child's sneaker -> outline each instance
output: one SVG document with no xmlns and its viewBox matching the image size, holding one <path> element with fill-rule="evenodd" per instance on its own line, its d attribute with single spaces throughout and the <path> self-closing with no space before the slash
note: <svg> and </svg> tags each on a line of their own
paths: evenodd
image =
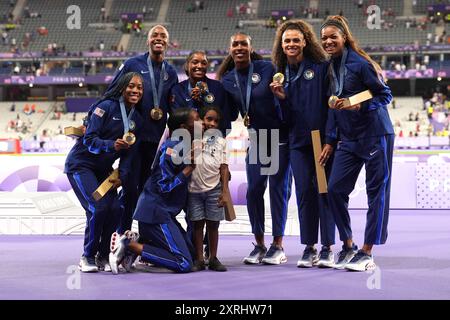
<svg viewBox="0 0 450 320">
<path fill-rule="evenodd" d="M 210 270 L 216 271 L 223 272 L 227 271 L 227 268 L 219 261 L 217 257 L 213 257 L 215 258 L 210 259 L 208 267 L 209 271 Z"/>
</svg>

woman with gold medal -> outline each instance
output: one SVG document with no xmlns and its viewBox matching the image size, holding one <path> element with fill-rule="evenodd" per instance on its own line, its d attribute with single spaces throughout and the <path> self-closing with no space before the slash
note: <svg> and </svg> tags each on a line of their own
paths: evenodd
<svg viewBox="0 0 450 320">
<path fill-rule="evenodd" d="M 213 105 L 220 109 L 222 116 L 219 126 L 224 138 L 227 130 L 231 130 L 231 122 L 237 119 L 239 110 L 231 103 L 232 99 L 221 82 L 207 77 L 208 59 L 205 52 L 201 51 L 194 51 L 189 54 L 186 60 L 184 67 L 185 72 L 188 78 L 172 87 L 170 99 L 170 112 L 182 107 L 188 107 L 200 112 L 203 107 Z"/>
<path fill-rule="evenodd" d="M 143 81 L 144 94 L 142 98 L 142 107 L 138 110 L 143 117 L 144 121 L 142 126 L 139 147 L 139 157 L 136 161 L 132 179 L 135 181 L 130 183 L 130 188 L 122 188 L 120 199 L 125 212 L 118 231 L 122 233 L 132 228 L 132 215 L 135 209 L 138 196 L 151 173 L 151 166 L 154 160 L 159 142 L 166 126 L 169 98 L 169 93 L 172 86 L 179 82 L 176 71 L 165 59 L 165 55 L 169 39 L 169 32 L 163 25 L 156 25 L 149 30 L 146 42 L 148 48 L 148 52 L 129 58 L 119 67 L 119 71 L 111 83 L 109 89 L 113 87 L 120 78 L 127 72 L 136 72 L 141 74 Z"/>
<path fill-rule="evenodd" d="M 301 20 L 291 20 L 284 23 L 278 28 L 275 38 L 272 59 L 278 70 L 285 73 L 283 78 L 279 72 L 278 77 L 286 79 L 282 83 L 275 78 L 270 87 L 279 100 L 289 128 L 289 154 L 295 183 L 298 212 L 300 224 L 300 239 L 305 248 L 296 266 L 309 268 L 314 266 L 325 267 L 332 267 L 334 262 L 333 254 L 331 248 L 335 241 L 335 226 L 332 214 L 329 210 L 326 196 L 318 193 L 314 154 L 312 144 L 311 131 L 319 129 L 324 143 L 325 139 L 328 109 L 327 103 L 328 83 L 327 71 L 328 67 L 327 57 L 309 24 Z M 324 144 L 322 166 L 328 162 L 325 168 L 328 173 L 332 161 L 327 161 L 331 154 L 333 148 L 330 144 Z M 319 240 L 319 230 L 322 247 L 319 253 L 315 247 Z"/>
<path fill-rule="evenodd" d="M 222 81 L 226 90 L 232 95 L 234 105 L 238 107 L 251 136 L 256 138 L 251 139 L 246 159 L 247 186 L 247 208 L 253 233 L 256 241 L 255 247 L 243 261 L 247 264 L 256 264 L 260 263 L 277 264 L 288 262 L 282 244 L 287 216 L 288 201 L 290 197 L 292 176 L 289 163 L 287 139 L 287 129 L 283 122 L 280 110 L 269 87 L 275 72 L 274 67 L 270 61 L 263 61 L 261 57 L 252 50 L 251 37 L 243 33 L 235 33 L 230 40 L 229 54 L 225 59 L 218 70 L 217 79 Z M 265 214 L 264 201 L 264 195 L 268 181 L 271 207 L 273 241 L 268 251 L 264 239 L 265 226 L 264 221 Z M 274 165 L 274 160 L 269 164 L 262 164 L 260 148 L 268 150 L 278 150 L 278 154 L 270 154 L 271 158 L 279 158 L 277 173 L 271 175 L 263 174 L 266 167 Z M 278 146 L 271 146 L 271 136 L 279 134 Z M 268 134 L 266 139 L 262 141 L 262 129 L 266 129 Z"/>
<path fill-rule="evenodd" d="M 166 126 L 169 98 L 169 93 L 172 86 L 179 82 L 176 71 L 165 59 L 165 53 L 167 49 L 169 38 L 169 33 L 165 27 L 161 25 L 156 25 L 149 30 L 146 42 L 148 48 L 148 52 L 128 59 L 120 66 L 119 71 L 111 83 L 109 88 L 115 85 L 116 81 L 124 74 L 128 72 L 136 72 L 141 74 L 144 80 L 144 85 L 145 93 L 142 99 L 142 107 L 140 111 L 144 119 L 144 124 L 141 135 L 140 152 L 140 157 L 141 169 L 138 170 L 139 190 L 141 190 L 151 173 L 150 169 L 154 159 L 160 139 Z M 131 223 L 128 226 L 124 226 L 123 231 L 130 229 Z"/>
<path fill-rule="evenodd" d="M 334 268 L 363 271 L 376 268 L 372 253 L 373 246 L 384 244 L 387 239 L 387 228 L 389 216 L 389 201 L 394 139 L 394 132 L 387 108 L 392 99 L 391 89 L 386 85 L 380 66 L 363 50 L 359 47 L 344 16 L 332 16 L 327 18 L 321 28 L 322 46 L 331 57 L 330 76 L 332 91 L 329 103 L 341 140 L 337 148 L 328 187 L 329 204 L 334 216 L 343 245 Z M 369 208 L 368 208 L 363 247 L 359 251 L 353 240 L 348 208 L 349 196 L 353 190 L 359 174 L 364 165 L 366 173 L 366 185 Z M 368 90 L 370 91 L 370 100 L 355 98 Z"/>
<path fill-rule="evenodd" d="M 65 165 L 65 172 L 75 193 L 86 212 L 86 223 L 84 248 L 79 267 L 82 272 L 96 272 L 100 270 L 110 271 L 108 259 L 111 235 L 118 228 L 121 215 L 116 187 L 129 183 L 131 173 L 138 155 L 139 134 L 144 121 L 139 112 L 135 112 L 136 108 L 140 108 L 140 103 L 143 93 L 143 80 L 141 74 L 131 72 L 124 75 L 116 82 L 115 86 L 93 105 L 91 114 L 84 137 L 79 139 L 68 154 Z M 112 170 L 112 165 L 119 158 L 119 178 L 109 181 L 114 184 L 112 189 L 97 202 L 93 197 L 93 193 L 108 176 Z"/>
</svg>

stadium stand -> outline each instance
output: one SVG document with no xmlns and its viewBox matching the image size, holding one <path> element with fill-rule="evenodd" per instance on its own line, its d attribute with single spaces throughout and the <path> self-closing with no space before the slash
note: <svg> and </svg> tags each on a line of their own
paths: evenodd
<svg viewBox="0 0 450 320">
<path fill-rule="evenodd" d="M 93 49 L 98 50 L 100 42 L 103 41 L 104 47 L 108 50 L 119 42 L 121 34 L 115 30 L 100 30 L 89 26 L 90 23 L 96 23 L 100 22 L 101 10 L 101 1 L 80 0 L 76 2 L 81 11 L 81 29 L 68 29 L 66 22 L 69 16 L 66 9 L 71 5 L 73 5 L 73 1 L 67 0 L 51 1 L 53 0 L 30 0 L 26 2 L 30 12 L 39 14 L 39 17 L 31 17 L 27 18 L 25 15 L 20 19 L 21 23 L 16 29 L 10 31 L 10 38 L 16 38 L 20 51 L 47 51 L 50 56 L 54 53 L 55 49 L 49 49 L 49 45 L 56 44 L 58 51 L 69 52 L 76 52 Z"/>
<path fill-rule="evenodd" d="M 135 13 L 144 14 L 144 7 L 145 9 L 144 21 L 146 22 L 150 21 L 154 21 L 157 17 L 160 5 L 162 1 L 158 0 L 136 0 L 132 1 L 113 1 L 110 14 L 111 14 L 111 21 L 120 21 L 120 15 L 123 13 Z"/>
<path fill-rule="evenodd" d="M 436 2 L 424 0 L 353 0 L 345 1 L 323 0 L 281 0 L 277 1 L 209 0 L 202 1 L 178 0 L 113 0 L 101 1 L 79 0 L 75 3 L 81 8 L 81 29 L 68 30 L 66 23 L 68 17 L 67 8 L 74 3 L 69 0 L 20 0 L 25 9 L 18 14 L 15 29 L 2 30 L 0 53 L 5 53 L 0 60 L 0 78 L 5 79 L 12 75 L 85 76 L 97 74 L 108 78 L 128 55 L 146 51 L 146 34 L 153 25 L 160 23 L 167 25 L 170 35 L 170 63 L 175 66 L 182 78 L 184 58 L 191 49 L 213 51 L 209 56 L 212 63 L 207 71 L 213 74 L 228 49 L 230 35 L 240 30 L 252 36 L 254 49 L 265 51 L 265 57 L 269 58 L 277 23 L 282 23 L 284 14 L 293 11 L 293 18 L 305 19 L 312 24 L 317 34 L 325 16 L 343 13 L 348 20 L 354 34 L 362 46 L 370 46 L 377 53 L 373 56 L 390 74 L 390 79 L 397 79 L 396 72 L 401 73 L 399 79 L 407 80 L 410 68 L 429 73 L 430 87 L 438 85 L 431 82 L 431 76 L 445 78 L 444 70 L 450 67 L 447 48 L 429 48 L 435 51 L 431 53 L 417 46 L 449 43 L 450 23 L 437 22 L 427 13 L 427 6 Z M 396 97 L 396 108 L 390 107 L 391 119 L 395 127 L 397 135 L 425 137 L 429 134 L 440 135 L 448 134 L 449 102 L 430 97 L 423 99 L 419 97 Z M 16 111 L 7 113 L 8 117 L 0 117 L 0 137 L 12 137 L 29 140 L 45 131 L 48 136 L 58 136 L 62 128 L 69 125 L 80 125 L 82 113 L 77 113 L 75 122 L 71 113 L 54 116 L 54 102 L 36 102 L 44 112 L 25 115 L 22 110 L 27 102 L 16 102 Z M 126 35 L 121 14 L 145 14 L 141 31 Z M 373 4 L 379 6 L 382 14 L 381 29 L 367 29 L 367 7 Z M 14 8 L 8 1 L 1 1 L 0 6 L 0 20 L 7 22 L 13 9 L 17 15 L 19 5 L 17 0 Z M 30 54 L 22 60 L 9 58 L 11 52 Z M 64 95 L 64 89 L 55 90 L 53 100 Z M 99 87 L 88 89 L 102 92 L 107 87 L 102 82 Z M 118 45 L 126 38 L 124 52 L 118 52 Z M 21 128 L 16 131 L 16 113 L 19 113 Z M 3 102 L 2 110 L 10 108 L 12 102 Z M 35 59 L 30 56 L 34 52 L 46 54 Z M 80 52 L 91 53 L 89 57 L 80 57 Z M 241 127 L 233 136 L 241 137 Z M 278 11 L 279 16 L 272 18 L 273 11 Z M 400 94 L 404 95 L 407 90 L 399 89 Z M 14 38 L 17 45 L 10 45 Z M 422 94 L 422 87 L 415 95 Z M 18 83 L 29 83 L 29 79 Z M 41 92 L 36 96 L 47 96 Z M 3 97 L 9 93 L 6 88 Z M 26 130 L 22 128 L 24 122 Z"/>
</svg>

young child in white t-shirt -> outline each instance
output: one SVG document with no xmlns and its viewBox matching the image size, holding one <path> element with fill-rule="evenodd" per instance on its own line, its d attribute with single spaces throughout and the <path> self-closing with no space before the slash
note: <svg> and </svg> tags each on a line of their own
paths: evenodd
<svg viewBox="0 0 450 320">
<path fill-rule="evenodd" d="M 204 136 L 202 142 L 202 153 L 195 159 L 196 167 L 192 174 L 188 189 L 189 190 L 188 201 L 188 217 L 192 222 L 194 233 L 193 239 L 196 254 L 192 271 L 199 271 L 205 269 L 205 264 L 203 256 L 203 232 L 205 224 L 208 236 L 209 258 L 208 269 L 218 271 L 227 271 L 226 267 L 217 259 L 218 236 L 218 232 L 220 220 L 224 220 L 224 194 L 229 194 L 228 189 L 229 174 L 227 162 L 226 141 L 222 136 L 220 130 L 218 130 L 221 116 L 220 109 L 214 106 L 207 106 L 200 110 L 200 116 L 203 121 L 204 131 Z"/>
</svg>

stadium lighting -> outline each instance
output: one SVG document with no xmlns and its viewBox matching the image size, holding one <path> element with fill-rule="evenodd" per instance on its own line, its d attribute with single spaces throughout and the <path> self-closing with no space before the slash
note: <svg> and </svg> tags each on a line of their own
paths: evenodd
<svg viewBox="0 0 450 320">
<path fill-rule="evenodd" d="M 83 87 L 83 83 L 81 82 L 77 85 L 79 85 L 79 87 Z"/>
<path fill-rule="evenodd" d="M 441 81 L 443 79 L 441 77 L 437 77 L 437 81 Z"/>
<path fill-rule="evenodd" d="M 33 83 L 29 83 L 29 87 L 32 88 L 34 86 Z"/>
</svg>

